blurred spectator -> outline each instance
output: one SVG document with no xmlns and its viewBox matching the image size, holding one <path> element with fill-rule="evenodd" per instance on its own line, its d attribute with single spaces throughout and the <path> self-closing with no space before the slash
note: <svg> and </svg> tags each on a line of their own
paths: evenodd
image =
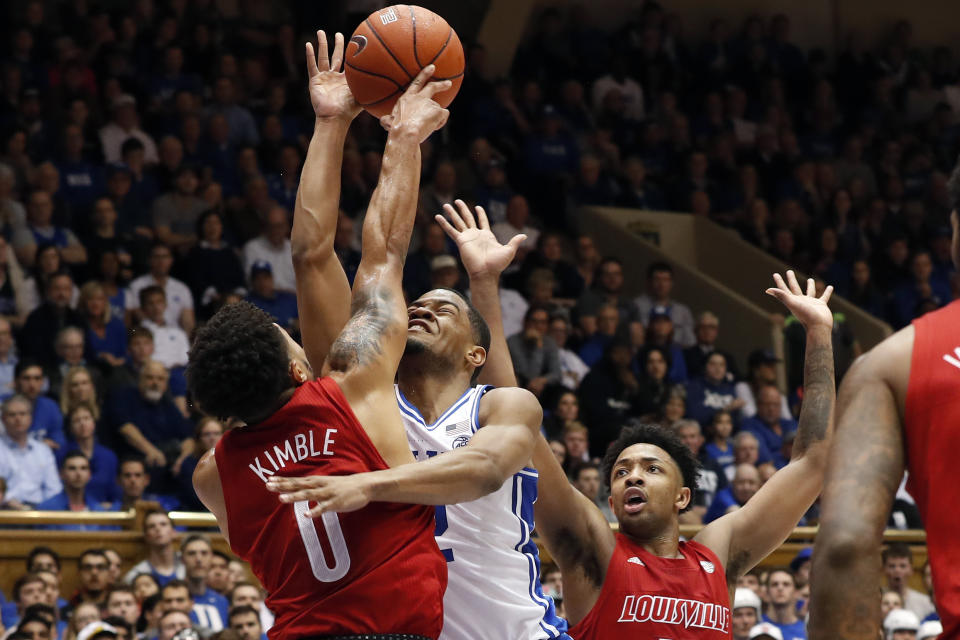
<svg viewBox="0 0 960 640">
<path fill-rule="evenodd" d="M 44 363 L 52 363 L 56 361 L 54 346 L 57 333 L 65 327 L 70 326 L 81 328 L 85 325 L 83 315 L 70 307 L 74 286 L 72 279 L 67 273 L 62 272 L 52 276 L 46 287 L 44 302 L 28 315 L 18 342 L 23 357 L 37 358 Z"/>
<path fill-rule="evenodd" d="M 136 625 L 140 612 L 140 607 L 132 587 L 124 584 L 112 584 L 107 591 L 104 603 L 104 614 L 108 617 L 118 617 L 130 625 Z M 134 640 L 132 637 L 127 640 Z"/>
<path fill-rule="evenodd" d="M 33 572 L 28 572 L 15 580 L 11 594 L 12 602 L 3 602 L 3 614 L 2 623 L 5 628 L 15 628 L 26 610 L 33 605 L 44 603 L 46 599 L 45 584 L 41 576 Z"/>
<path fill-rule="evenodd" d="M 926 300 L 931 300 L 935 308 L 942 306 L 949 302 L 952 298 L 948 282 L 934 277 L 933 265 L 930 253 L 926 251 L 921 251 L 914 254 L 910 261 L 911 266 L 912 282 L 902 284 L 893 291 L 890 320 L 893 325 L 898 328 L 905 326 L 913 319 L 918 316 L 918 307 Z"/>
<path fill-rule="evenodd" d="M 884 316 L 885 308 L 885 303 L 883 295 L 871 278 L 871 269 L 869 263 L 861 258 L 853 263 L 849 285 L 845 287 L 841 287 L 840 291 L 845 298 L 865 311 L 879 318 Z"/>
<path fill-rule="evenodd" d="M 31 405 L 30 436 L 43 441 L 52 449 L 61 449 L 65 444 L 66 440 L 63 428 L 63 417 L 56 403 L 51 399 L 42 394 L 47 383 L 43 369 L 37 361 L 24 358 L 19 361 L 15 368 L 15 389 L 17 393 L 22 395 Z"/>
<path fill-rule="evenodd" d="M 230 610 L 229 617 L 229 628 L 237 632 L 241 640 L 261 640 L 264 634 L 262 628 L 258 612 L 252 607 L 247 605 L 241 605 Z"/>
<path fill-rule="evenodd" d="M 255 146 L 259 143 L 259 134 L 254 120 L 250 111 L 236 102 L 236 87 L 233 78 L 226 76 L 221 76 L 215 80 L 213 87 L 214 104 L 206 110 L 205 117 L 209 118 L 217 113 L 224 116 L 229 128 L 231 144 L 238 145 L 245 144 Z"/>
<path fill-rule="evenodd" d="M 198 625 L 211 631 L 218 631 L 225 627 L 228 619 L 228 603 L 226 598 L 209 587 L 206 582 L 210 567 L 213 549 L 209 540 L 201 534 L 192 534 L 183 540 L 181 547 L 181 555 L 185 569 L 187 585 L 194 604 L 190 619 Z"/>
<path fill-rule="evenodd" d="M 579 274 L 583 280 L 587 288 L 591 287 L 601 261 L 601 258 L 591 237 L 587 235 L 579 235 L 576 240 L 576 256 L 575 265 Z"/>
<path fill-rule="evenodd" d="M 99 504 L 111 503 L 120 498 L 120 492 L 116 482 L 118 471 L 118 462 L 116 454 L 110 449 L 99 443 L 95 435 L 96 421 L 93 408 L 86 404 L 77 404 L 66 415 L 68 427 L 69 439 L 64 449 L 71 452 L 79 452 L 88 459 L 91 476 L 85 490 L 89 498 Z"/>
<path fill-rule="evenodd" d="M 754 434 L 746 431 L 741 431 L 733 438 L 734 450 L 734 465 L 748 464 L 753 465 L 764 471 L 764 475 L 777 470 L 769 456 L 761 457 L 760 442 Z M 728 477 L 732 480 L 732 473 L 728 473 Z"/>
<path fill-rule="evenodd" d="M 639 398 L 639 409 L 640 415 L 656 412 L 659 408 L 665 404 L 670 387 L 668 379 L 668 373 L 670 366 L 670 356 L 662 347 L 653 346 L 642 351 L 640 355 L 642 359 L 642 369 L 639 374 L 640 393 Z"/>
<path fill-rule="evenodd" d="M 531 307 L 525 315 L 523 332 L 509 337 L 507 341 L 519 385 L 540 396 L 549 385 L 561 384 L 561 375 L 558 346 L 547 333 L 549 322 L 548 311 L 539 307 Z"/>
<path fill-rule="evenodd" d="M 243 606 L 250 606 L 260 613 L 261 625 L 266 633 L 273 625 L 274 619 L 272 613 L 264 606 L 263 595 L 260 589 L 251 583 L 238 580 L 230 594 L 230 602 L 231 608 Z"/>
<path fill-rule="evenodd" d="M 745 418 L 753 418 L 757 413 L 757 395 L 762 387 L 777 384 L 777 378 L 776 365 L 782 361 L 769 349 L 757 349 L 750 353 L 748 359 L 748 372 L 747 379 L 736 384 L 736 390 L 737 398 L 744 401 L 740 414 Z M 780 415 L 782 419 L 791 419 L 792 415 L 786 402 L 786 398 L 782 396 Z"/>
<path fill-rule="evenodd" d="M 784 638 L 806 638 L 806 626 L 805 621 L 799 618 L 797 614 L 798 586 L 792 573 L 784 569 L 774 569 L 767 575 L 767 591 L 769 602 L 764 621 L 772 624 L 780 630 Z"/>
<path fill-rule="evenodd" d="M 117 163 L 121 161 L 121 147 L 124 141 L 131 137 L 137 138 L 144 146 L 144 159 L 147 164 L 155 164 L 158 160 L 156 146 L 151 136 L 139 128 L 139 120 L 136 107 L 136 101 L 134 97 L 128 94 L 122 94 L 113 98 L 111 105 L 111 121 L 99 131 L 99 135 L 103 150 L 106 163 Z"/>
<path fill-rule="evenodd" d="M 692 378 L 703 375 L 705 365 L 710 355 L 716 352 L 724 356 L 726 361 L 728 381 L 735 380 L 739 377 L 732 355 L 726 351 L 718 349 L 716 344 L 719 333 L 719 320 L 717 316 L 708 310 L 698 316 L 695 328 L 695 344 L 685 349 L 683 353 L 688 376 Z"/>
<path fill-rule="evenodd" d="M 758 596 L 749 589 L 737 587 L 732 610 L 732 633 L 734 640 L 749 640 L 750 630 L 761 621 L 761 602 Z"/>
<path fill-rule="evenodd" d="M 120 459 L 118 474 L 116 480 L 119 488 L 120 496 L 109 508 L 114 511 L 133 509 L 138 501 L 155 502 L 168 511 L 179 507 L 178 501 L 170 496 L 145 492 L 152 480 L 142 456 L 131 454 Z"/>
<path fill-rule="evenodd" d="M 189 334 L 195 326 L 194 301 L 189 289 L 183 282 L 170 276 L 170 271 L 173 264 L 173 255 L 170 248 L 162 243 L 156 243 L 150 251 L 149 266 L 149 273 L 134 279 L 129 286 L 130 295 L 127 300 L 130 309 L 137 309 L 140 302 L 140 292 L 148 286 L 161 286 L 166 294 L 166 309 L 164 313 L 166 324 L 180 327 Z"/>
<path fill-rule="evenodd" d="M 615 306 L 608 304 L 602 304 L 597 309 L 595 315 L 595 329 L 593 333 L 585 338 L 579 352 L 579 356 L 587 367 L 593 367 L 600 361 L 604 353 L 611 344 L 618 339 L 625 339 L 624 331 L 621 325 L 620 314 Z"/>
<path fill-rule="evenodd" d="M 632 155 L 624 162 L 624 172 L 626 179 L 626 183 L 618 198 L 619 206 L 658 211 L 666 209 L 666 202 L 664 196 L 656 186 L 647 180 L 647 171 L 643 159 Z"/>
<path fill-rule="evenodd" d="M 530 208 L 527 199 L 521 195 L 514 195 L 508 202 L 504 221 L 493 224 L 491 230 L 500 243 L 506 245 L 510 239 L 517 235 L 522 234 L 526 235 L 526 240 L 521 244 L 514 261 L 514 265 L 522 264 L 528 254 L 536 248 L 540 231 L 528 225 L 530 214 Z"/>
<path fill-rule="evenodd" d="M 461 280 L 460 267 L 457 261 L 453 256 L 447 255 L 439 255 L 431 260 L 430 267 L 430 284 L 429 289 L 444 288 L 460 289 L 459 284 Z"/>
<path fill-rule="evenodd" d="M 681 303 L 674 301 L 671 297 L 673 286 L 673 269 L 669 264 L 662 262 L 655 262 L 648 266 L 647 273 L 647 285 L 648 293 L 638 297 L 635 302 L 640 322 L 651 323 L 654 314 L 662 313 L 668 315 L 673 323 L 674 329 L 674 341 L 684 348 L 693 346 L 696 342 L 693 316 L 689 308 Z"/>
<path fill-rule="evenodd" d="M 632 351 L 628 344 L 621 342 L 614 342 L 607 349 L 602 360 L 595 365 L 584 379 L 579 390 L 581 414 L 591 433 L 591 452 L 598 457 L 604 453 L 607 444 L 616 438 L 622 425 L 627 417 L 641 415 L 642 399 L 640 384 L 631 369 Z"/>
<path fill-rule="evenodd" d="M 185 567 L 173 545 L 175 534 L 172 522 L 167 512 L 160 510 L 146 512 L 143 522 L 144 538 L 147 548 L 147 557 L 132 567 L 124 577 L 124 582 L 131 584 L 138 575 L 144 573 L 152 575 L 161 587 L 173 580 L 183 580 L 186 576 Z"/>
<path fill-rule="evenodd" d="M 75 327 L 66 327 L 58 332 L 55 339 L 56 362 L 48 368 L 48 391 L 49 395 L 59 399 L 62 395 L 62 386 L 67 373 L 74 368 L 85 368 L 95 387 L 99 392 L 103 387 L 102 376 L 97 368 L 92 367 L 86 360 L 84 356 L 86 352 L 83 329 Z"/>
<path fill-rule="evenodd" d="M 13 249 L 4 237 L 0 235 L 0 293 L 0 316 L 16 327 L 21 327 L 38 303 L 36 286 L 20 266 Z"/>
<path fill-rule="evenodd" d="M 287 211 L 279 206 L 269 208 L 265 216 L 262 233 L 246 243 L 243 248 L 244 273 L 249 273 L 252 266 L 255 262 L 264 261 L 270 263 L 273 270 L 276 288 L 283 291 L 295 292 L 295 282 L 289 236 L 290 232 L 290 222 Z"/>
<path fill-rule="evenodd" d="M 91 478 L 91 467 L 90 462 L 83 452 L 75 450 L 65 455 L 60 465 L 60 475 L 63 486 L 63 490 L 59 493 L 50 497 L 36 505 L 37 510 L 64 511 L 102 511 L 100 503 L 88 493 L 88 488 Z M 102 528 L 98 525 L 48 525 L 44 528 L 78 531 L 96 531 Z"/>
<path fill-rule="evenodd" d="M 448 254 L 447 239 L 443 230 L 439 225 L 429 224 L 424 227 L 422 240 L 420 248 L 408 256 L 404 266 L 404 275 L 403 282 L 404 290 L 411 299 L 415 299 L 430 289 L 431 263 L 433 259 L 439 256 Z"/>
<path fill-rule="evenodd" d="M 22 509 L 40 503 L 61 492 L 63 487 L 59 477 L 53 452 L 45 443 L 29 435 L 31 424 L 31 402 L 23 395 L 13 395 L 2 404 L 2 421 L 6 433 L 0 437 L 0 477 L 6 482 L 5 505 L 9 508 Z"/>
<path fill-rule="evenodd" d="M 166 293 L 162 287 L 154 285 L 141 289 L 139 295 L 141 312 L 143 316 L 142 325 L 151 332 L 154 342 L 154 359 L 168 369 L 179 366 L 186 366 L 190 345 L 188 336 L 177 324 L 168 324 L 166 311 L 167 307 Z"/>
<path fill-rule="evenodd" d="M 152 208 L 152 222 L 158 240 L 180 253 L 184 253 L 195 244 L 200 236 L 197 232 L 198 220 L 208 206 L 206 202 L 195 194 L 199 185 L 196 169 L 188 165 L 182 165 L 178 171 L 174 184 L 174 189 L 156 199 Z"/>
<path fill-rule="evenodd" d="M 681 439 L 694 455 L 700 463 L 697 479 L 697 488 L 692 497 L 692 508 L 687 513 L 683 514 L 685 523 L 700 524 L 718 491 L 727 487 L 727 478 L 723 470 L 708 454 L 703 447 L 704 439 L 700 425 L 694 420 L 681 420 L 676 423 L 675 428 Z"/>
<path fill-rule="evenodd" d="M 910 579 L 914 572 L 912 553 L 908 545 L 901 543 L 893 543 L 886 547 L 882 552 L 883 567 L 888 589 L 895 591 L 899 594 L 903 603 L 903 607 L 916 615 L 918 620 L 922 620 L 935 610 L 930 597 L 909 587 Z"/>
<path fill-rule="evenodd" d="M 579 416 L 579 405 L 577 397 L 573 391 L 565 390 L 558 395 L 554 405 L 549 413 L 545 415 L 543 426 L 543 431 L 548 439 L 557 439 L 561 437 L 564 429 L 567 425 L 577 420 Z"/>
<path fill-rule="evenodd" d="M 761 478 L 757 468 L 749 464 L 737 464 L 730 486 L 722 490 L 718 491 L 703 520 L 705 524 L 742 507 L 759 489 L 761 485 Z"/>
<path fill-rule="evenodd" d="M 14 388 L 15 368 L 18 361 L 14 341 L 12 335 L 12 328 L 10 322 L 4 318 L 0 317 L 0 399 L 6 398 L 14 392 Z"/>
<path fill-rule="evenodd" d="M 643 344 L 643 328 L 633 301 L 622 294 L 623 284 L 623 264 L 618 258 L 606 257 L 600 261 L 592 288 L 585 291 L 574 307 L 573 316 L 584 336 L 592 336 L 597 330 L 597 317 L 601 307 L 609 304 L 616 308 L 620 317 L 619 322 L 628 332 L 633 345 Z"/>
<path fill-rule="evenodd" d="M 786 465 L 790 461 L 782 453 L 785 440 L 789 434 L 794 433 L 797 429 L 797 424 L 795 420 L 781 418 L 781 412 L 783 399 L 779 390 L 774 385 L 767 385 L 760 388 L 757 397 L 757 413 L 754 417 L 744 420 L 741 426 L 742 430 L 753 434 L 760 444 L 760 455 L 762 459 L 770 458 L 778 469 Z"/>
<path fill-rule="evenodd" d="M 354 221 L 342 211 L 339 215 L 334 240 L 334 250 L 338 258 L 350 284 L 352 284 L 360 263 L 360 252 L 355 248 L 356 240 Z"/>
<path fill-rule="evenodd" d="M 734 469 L 734 444 L 731 436 L 733 429 L 733 420 L 731 414 L 725 409 L 714 413 L 710 423 L 706 428 L 706 435 L 707 441 L 704 448 L 708 456 L 720 466 L 728 480 L 732 480 Z"/>
<path fill-rule="evenodd" d="M 563 256 L 562 236 L 558 233 L 549 231 L 540 235 L 536 244 L 536 250 L 526 255 L 520 274 L 521 280 L 525 280 L 537 269 L 547 269 L 554 277 L 554 288 L 551 292 L 551 298 L 561 300 L 564 305 L 572 305 L 581 294 L 584 288 L 584 282 L 574 266 L 565 260 Z"/>
<path fill-rule="evenodd" d="M 712 423 L 713 416 L 718 411 L 736 412 L 743 406 L 744 401 L 736 397 L 734 386 L 728 379 L 727 363 L 724 354 L 717 352 L 708 355 L 703 375 L 686 382 L 687 396 L 687 415 L 698 422 L 704 427 Z"/>
<path fill-rule="evenodd" d="M 299 330 L 297 301 L 295 296 L 289 292 L 276 290 L 272 269 L 270 262 L 262 261 L 253 264 L 250 271 L 251 291 L 246 297 L 247 301 L 269 313 L 279 325 L 295 335 Z"/>
<path fill-rule="evenodd" d="M 665 308 L 655 306 L 652 311 L 647 329 L 644 350 L 655 346 L 661 348 L 668 356 L 668 377 L 671 382 L 678 383 L 685 383 L 688 377 L 681 347 L 674 339 L 674 327 L 672 321 Z"/>
<path fill-rule="evenodd" d="M 196 236 L 200 242 L 191 248 L 183 262 L 182 272 L 194 298 L 202 309 L 215 309 L 228 293 L 238 293 L 244 290 L 245 279 L 242 266 L 235 250 L 224 239 L 224 223 L 221 214 L 213 210 L 208 210 L 200 215 L 196 222 Z"/>
<path fill-rule="evenodd" d="M 81 287 L 78 309 L 84 316 L 86 321 L 86 330 L 84 336 L 87 343 L 88 353 L 94 354 L 101 365 L 108 367 L 115 367 L 123 364 L 127 348 L 127 330 L 122 318 L 114 316 L 105 291 L 102 285 L 95 281 L 89 281 Z"/>
<path fill-rule="evenodd" d="M 608 501 L 601 499 L 600 492 L 602 484 L 599 465 L 591 462 L 583 462 L 573 468 L 571 475 L 572 483 L 577 490 L 597 506 L 609 523 L 617 522 L 610 508 Z"/>
<path fill-rule="evenodd" d="M 109 386 L 110 391 L 138 385 L 140 378 L 140 373 L 145 363 L 152 360 L 155 349 L 153 334 L 150 330 L 142 326 L 136 326 L 129 331 L 128 344 L 128 356 L 123 366 L 114 368 L 111 374 Z M 183 367 L 175 367 L 169 371 L 168 392 L 183 415 L 187 415 L 186 395 L 186 381 Z"/>
<path fill-rule="evenodd" d="M 230 559 L 226 553 L 215 549 L 211 559 L 211 566 L 207 578 L 207 584 L 214 590 L 222 595 L 227 595 L 231 591 L 233 586 L 231 576 L 228 567 Z"/>
<path fill-rule="evenodd" d="M 561 384 L 568 389 L 576 389 L 584 377 L 589 372 L 589 368 L 576 353 L 566 348 L 571 330 L 570 324 L 565 317 L 557 315 L 551 318 L 548 331 L 558 347 L 561 373 Z"/>
<path fill-rule="evenodd" d="M 581 423 L 577 421 L 573 421 L 564 426 L 561 436 L 566 453 L 566 461 L 565 468 L 569 473 L 576 464 L 590 461 L 589 438 L 589 430 Z"/>
<path fill-rule="evenodd" d="M 193 473 L 201 457 L 206 453 L 214 448 L 224 432 L 224 426 L 220 421 L 210 416 L 205 416 L 198 420 L 194 431 L 193 448 L 184 448 L 181 454 L 172 466 L 172 473 L 177 477 L 179 488 L 179 496 L 181 504 L 184 509 L 203 511 L 204 507 L 196 495 L 193 485 Z"/>
<path fill-rule="evenodd" d="M 148 361 L 141 369 L 138 387 L 119 389 L 108 397 L 105 405 L 104 420 L 108 428 L 121 436 L 126 450 L 138 452 L 144 456 L 148 466 L 166 469 L 185 447 L 190 446 L 191 427 L 167 393 L 169 377 L 167 369 L 158 361 Z M 155 477 L 154 481 L 164 485 L 164 477 Z"/>
</svg>

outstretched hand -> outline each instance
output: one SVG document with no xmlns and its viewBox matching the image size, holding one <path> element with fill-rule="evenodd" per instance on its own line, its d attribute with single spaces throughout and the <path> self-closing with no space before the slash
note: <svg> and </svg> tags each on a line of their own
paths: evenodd
<svg viewBox="0 0 960 640">
<path fill-rule="evenodd" d="M 318 51 L 315 55 L 312 43 L 305 43 L 309 91 L 315 117 L 325 119 L 342 118 L 349 121 L 358 115 L 361 109 L 346 82 L 345 74 L 340 70 L 343 64 L 344 52 L 344 39 L 342 33 L 336 33 L 332 58 L 328 57 L 328 46 L 325 31 L 317 30 Z"/>
<path fill-rule="evenodd" d="M 461 259 L 470 278 L 490 276 L 496 278 L 511 264 L 520 246 L 528 237 L 524 234 L 515 235 L 506 245 L 500 243 L 490 229 L 489 222 L 483 207 L 475 206 L 476 218 L 462 199 L 455 200 L 456 207 L 446 203 L 443 207 L 450 219 L 449 223 L 442 215 L 435 215 L 436 221 L 457 245 Z"/>
<path fill-rule="evenodd" d="M 316 518 L 327 512 L 349 512 L 358 510 L 370 503 L 369 486 L 366 480 L 368 474 L 360 473 L 346 476 L 321 476 L 317 475 L 301 477 L 271 477 L 266 485 L 268 490 L 281 495 L 277 496 L 281 502 L 292 503 L 305 500 L 318 503 L 309 510 L 310 516 Z"/>
<path fill-rule="evenodd" d="M 786 283 L 779 273 L 772 274 L 777 287 L 767 288 L 766 293 L 774 297 L 786 306 L 808 331 L 814 327 L 820 326 L 832 330 L 833 324 L 833 315 L 827 304 L 833 292 L 833 286 L 827 286 L 822 295 L 817 298 L 815 282 L 812 278 L 808 278 L 806 292 L 802 290 L 792 269 L 786 272 L 787 279 Z"/>
<path fill-rule="evenodd" d="M 450 89 L 453 84 L 450 80 L 430 81 L 436 69 L 435 65 L 431 64 L 423 68 L 409 85 L 394 107 L 391 114 L 381 117 L 381 125 L 388 131 L 402 127 L 417 135 L 419 143 L 425 141 L 432 133 L 445 125 L 449 117 L 449 111 L 438 104 L 433 98 L 437 94 Z"/>
</svg>

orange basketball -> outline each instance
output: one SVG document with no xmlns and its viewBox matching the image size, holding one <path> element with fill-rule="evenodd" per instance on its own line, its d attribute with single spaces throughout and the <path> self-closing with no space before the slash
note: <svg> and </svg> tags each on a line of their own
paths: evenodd
<svg viewBox="0 0 960 640">
<path fill-rule="evenodd" d="M 388 115 L 403 92 L 423 67 L 433 63 L 436 67 L 432 80 L 451 80 L 453 85 L 449 90 L 436 94 L 433 98 L 445 108 L 452 102 L 462 83 L 465 67 L 464 51 L 456 33 L 442 17 L 422 7 L 410 5 L 394 5 L 375 12 L 359 25 L 351 37 L 346 49 L 344 69 L 348 85 L 359 104 L 376 117 Z"/>
</svg>

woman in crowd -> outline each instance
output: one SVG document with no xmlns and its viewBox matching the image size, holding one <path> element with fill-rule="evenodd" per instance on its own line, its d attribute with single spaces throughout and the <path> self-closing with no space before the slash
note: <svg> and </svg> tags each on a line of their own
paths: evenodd
<svg viewBox="0 0 960 640">
<path fill-rule="evenodd" d="M 61 413 L 65 416 L 69 415 L 75 408 L 83 406 L 89 408 L 96 423 L 101 417 L 100 401 L 93 376 L 87 368 L 78 366 L 69 369 L 64 376 L 60 392 L 60 405 Z"/>
<path fill-rule="evenodd" d="M 160 594 L 160 586 L 156 578 L 151 573 L 140 573 L 133 580 L 132 585 L 136 599 L 142 606 L 148 597 Z"/>
<path fill-rule="evenodd" d="M 66 267 L 61 254 L 61 250 L 54 244 L 41 244 L 37 249 L 36 254 L 33 280 L 35 284 L 38 300 L 42 299 L 45 294 L 47 286 L 51 277 L 63 271 Z M 71 306 L 76 306 L 79 294 L 78 288 L 74 285 L 71 297 Z"/>
<path fill-rule="evenodd" d="M 706 430 L 706 437 L 707 441 L 705 448 L 707 455 L 715 461 L 724 471 L 728 480 L 732 480 L 734 469 L 734 448 L 731 436 L 733 429 L 733 421 L 732 416 L 726 409 L 714 413 L 711 422 Z"/>
<path fill-rule="evenodd" d="M 561 435 L 565 426 L 578 419 L 579 415 L 579 403 L 576 394 L 572 391 L 567 390 L 560 393 L 553 408 L 544 419 L 543 425 L 543 429 L 548 439 L 559 438 Z"/>
<path fill-rule="evenodd" d="M 640 378 L 640 414 L 653 413 L 665 403 L 670 384 L 666 377 L 670 368 L 671 357 L 664 348 L 657 346 L 651 346 L 642 352 L 644 359 L 642 372 Z"/>
<path fill-rule="evenodd" d="M 646 335 L 645 348 L 641 352 L 642 356 L 640 364 L 646 365 L 647 360 L 646 354 L 652 347 L 660 347 L 666 357 L 668 369 L 666 378 L 673 383 L 684 383 L 688 378 L 682 349 L 674 340 L 674 327 L 672 319 L 666 312 L 658 313 L 654 309 L 651 313 Z"/>
<path fill-rule="evenodd" d="M 66 452 L 80 450 L 90 462 L 91 477 L 86 489 L 90 499 L 109 505 L 121 497 L 116 481 L 118 470 L 118 458 L 112 450 L 100 444 L 95 435 L 96 427 L 95 406 L 90 404 L 77 404 L 66 416 L 69 438 L 67 446 L 62 450 Z M 66 455 L 58 453 L 61 460 Z"/>
<path fill-rule="evenodd" d="M 84 315 L 87 325 L 85 336 L 88 351 L 94 354 L 100 362 L 108 367 L 122 366 L 125 362 L 127 346 L 127 330 L 122 318 L 114 316 L 105 289 L 99 282 L 91 281 L 82 286 L 80 291 L 79 308 Z"/>
</svg>

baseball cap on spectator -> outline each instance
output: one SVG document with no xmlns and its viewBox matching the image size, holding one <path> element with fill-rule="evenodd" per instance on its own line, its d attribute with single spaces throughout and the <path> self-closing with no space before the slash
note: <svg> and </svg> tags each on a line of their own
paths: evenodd
<svg viewBox="0 0 960 640">
<path fill-rule="evenodd" d="M 433 258 L 430 263 L 430 267 L 431 271 L 435 271 L 447 268 L 457 268 L 457 261 L 453 256 L 447 255 L 440 255 Z"/>
<path fill-rule="evenodd" d="M 650 321 L 659 318 L 666 318 L 671 319 L 670 315 L 669 310 L 666 306 L 661 305 L 657 305 L 652 307 L 649 317 Z"/>
<path fill-rule="evenodd" d="M 115 627 L 102 621 L 96 621 L 88 624 L 77 633 L 77 640 L 95 640 L 111 638 L 117 638 L 119 634 Z"/>
<path fill-rule="evenodd" d="M 268 261 L 260 260 L 256 261 L 251 265 L 250 274 L 251 279 L 255 278 L 258 275 L 262 274 L 267 273 L 272 275 L 272 266 Z"/>
<path fill-rule="evenodd" d="M 812 547 L 806 547 L 798 552 L 791 561 L 789 565 L 791 572 L 796 573 L 803 564 L 810 561 L 812 554 Z"/>
<path fill-rule="evenodd" d="M 884 620 L 883 625 L 885 633 L 889 636 L 896 631 L 909 631 L 918 632 L 920 625 L 919 619 L 916 614 L 909 610 L 905 609 L 894 609 L 889 612 Z"/>
<path fill-rule="evenodd" d="M 763 364 L 775 364 L 781 361 L 771 349 L 758 349 L 751 352 L 748 357 L 748 365 L 751 367 L 757 366 Z"/>
<path fill-rule="evenodd" d="M 117 109 L 121 107 L 130 105 L 135 107 L 136 103 L 136 99 L 130 94 L 123 93 L 114 98 L 111 104 L 112 109 Z"/>
<path fill-rule="evenodd" d="M 759 597 L 753 590 L 746 588 L 737 588 L 735 594 L 733 610 L 749 607 L 756 609 L 757 620 L 762 619 L 761 602 Z"/>
<path fill-rule="evenodd" d="M 771 623 L 763 622 L 751 628 L 748 636 L 749 640 L 784 640 L 781 630 Z"/>
<path fill-rule="evenodd" d="M 931 640 L 940 636 L 943 632 L 943 627 L 941 621 L 937 620 L 930 620 L 921 624 L 917 633 L 917 640 Z"/>
</svg>

